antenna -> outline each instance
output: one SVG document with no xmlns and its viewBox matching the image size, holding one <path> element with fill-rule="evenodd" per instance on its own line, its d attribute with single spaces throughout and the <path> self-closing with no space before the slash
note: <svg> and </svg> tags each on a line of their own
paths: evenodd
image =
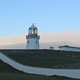
<svg viewBox="0 0 80 80">
<path fill-rule="evenodd" d="M 32 26 L 34 26 L 34 23 L 32 23 Z"/>
</svg>

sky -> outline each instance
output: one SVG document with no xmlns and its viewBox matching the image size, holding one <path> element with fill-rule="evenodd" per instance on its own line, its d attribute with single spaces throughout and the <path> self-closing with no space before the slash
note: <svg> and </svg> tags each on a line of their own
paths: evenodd
<svg viewBox="0 0 80 80">
<path fill-rule="evenodd" d="M 76 33 L 72 32 L 57 32 L 53 33 L 52 31 L 52 33 L 44 32 L 39 34 L 40 36 L 40 42 L 39 40 L 40 44 L 40 49 L 49 49 L 50 46 L 52 46 L 56 49 L 58 49 L 59 46 L 67 45 L 71 46 L 80 47 L 80 37 L 79 36 L 80 32 L 74 32 Z M 0 49 L 25 49 L 26 47 L 26 41 L 27 43 L 25 36 L 25 34 L 21 35 L 17 35 L 11 36 L 0 38 Z"/>
<path fill-rule="evenodd" d="M 72 32 L 70 31 L 75 32 L 80 31 L 80 0 L 0 0 L 0 37 L 4 37 L 9 36 L 26 34 L 28 32 L 28 28 L 33 24 L 31 23 L 35 23 L 35 24 L 38 28 L 40 33 L 41 32 L 52 32 L 50 33 L 55 32 Z"/>
</svg>

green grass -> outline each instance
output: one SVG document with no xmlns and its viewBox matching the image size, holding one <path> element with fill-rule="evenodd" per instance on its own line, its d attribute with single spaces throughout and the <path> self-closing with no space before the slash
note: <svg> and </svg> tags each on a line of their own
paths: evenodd
<svg viewBox="0 0 80 80">
<path fill-rule="evenodd" d="M 31 66 L 42 67 L 50 68 L 54 68 L 54 66 L 62 65 L 63 66 L 66 64 L 80 63 L 80 53 L 76 52 L 71 52 L 57 51 L 43 50 L 38 50 L 40 51 L 36 50 L 30 50 L 32 51 L 26 50 L 15 50 L 17 51 L 13 50 L 9 50 L 5 51 L 2 51 L 3 53 L 7 55 L 11 58 L 17 61 L 18 62 L 22 63 L 22 64 Z M 62 68 L 68 69 L 67 68 L 70 69 L 68 68 L 72 68 L 68 66 L 69 67 L 66 66 Z M 78 67 L 80 70 L 80 66 L 75 66 L 77 67 L 73 67 L 77 69 Z M 76 57 L 71 57 L 74 56 Z M 57 67 L 60 68 L 62 67 Z"/>
</svg>

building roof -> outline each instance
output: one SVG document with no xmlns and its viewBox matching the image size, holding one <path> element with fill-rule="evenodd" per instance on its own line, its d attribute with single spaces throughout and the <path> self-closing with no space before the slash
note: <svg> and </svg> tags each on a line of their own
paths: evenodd
<svg viewBox="0 0 80 80">
<path fill-rule="evenodd" d="M 68 48 L 75 48 L 80 49 L 80 47 L 76 47 L 67 45 L 63 46 L 59 46 L 59 48 L 67 47 Z"/>
<path fill-rule="evenodd" d="M 37 29 L 37 28 L 34 24 L 34 22 L 31 27 L 30 25 L 30 28 L 34 28 Z"/>
</svg>

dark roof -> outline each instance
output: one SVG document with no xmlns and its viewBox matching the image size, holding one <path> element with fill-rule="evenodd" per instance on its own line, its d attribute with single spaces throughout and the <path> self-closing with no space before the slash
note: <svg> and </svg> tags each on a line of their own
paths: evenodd
<svg viewBox="0 0 80 80">
<path fill-rule="evenodd" d="M 66 47 L 71 48 L 75 48 L 80 49 L 80 47 L 76 47 L 67 45 L 63 46 L 59 46 L 59 48 Z"/>
<path fill-rule="evenodd" d="M 37 29 L 37 27 L 33 24 L 32 24 L 29 29 Z"/>
</svg>

